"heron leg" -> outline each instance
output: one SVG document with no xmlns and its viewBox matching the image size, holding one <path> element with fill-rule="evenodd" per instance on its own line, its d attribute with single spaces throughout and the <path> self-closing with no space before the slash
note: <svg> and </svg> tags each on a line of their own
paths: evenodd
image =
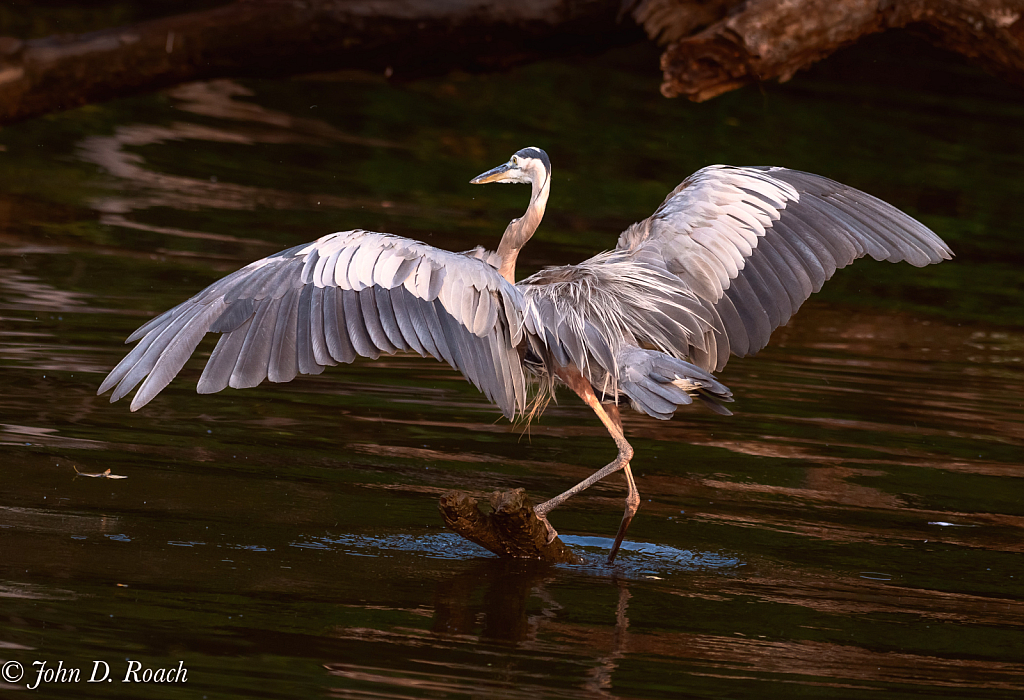
<svg viewBox="0 0 1024 700">
<path fill-rule="evenodd" d="M 627 530 L 640 505 L 640 497 L 628 461 L 623 467 L 624 474 L 627 480 L 627 486 L 628 490 L 624 515 L 619 527 L 613 546 L 609 554 L 608 563 L 611 564 L 614 560 L 620 547 Z"/>
<path fill-rule="evenodd" d="M 626 531 L 639 507 L 640 497 L 629 464 L 633 454 L 632 446 L 625 440 L 618 408 L 612 404 L 605 408 L 596 397 L 589 382 L 574 368 L 564 368 L 559 373 L 560 378 L 592 409 L 605 426 L 618 447 L 619 453 L 612 462 L 561 494 L 535 507 L 535 514 L 546 523 L 552 537 L 558 535 L 547 521 L 547 514 L 570 498 L 613 473 L 623 469 L 627 482 L 627 494 L 625 511 L 608 560 L 609 564 L 614 560 Z"/>
</svg>

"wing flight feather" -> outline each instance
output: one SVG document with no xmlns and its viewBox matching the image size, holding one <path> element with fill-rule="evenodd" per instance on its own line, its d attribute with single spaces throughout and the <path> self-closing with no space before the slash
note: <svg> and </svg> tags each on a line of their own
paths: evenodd
<svg viewBox="0 0 1024 700">
<path fill-rule="evenodd" d="M 510 418 L 526 407 L 526 388 L 518 349 L 523 326 L 523 295 L 481 257 L 452 253 L 401 237 L 358 230 L 334 234 L 257 261 L 221 279 L 187 301 L 144 324 L 128 340 L 140 341 L 103 381 L 98 394 L 113 389 L 112 401 L 123 397 L 141 383 L 130 409 L 142 408 L 172 380 L 209 330 L 222 333 L 197 386 L 200 393 L 255 386 L 266 379 L 276 382 L 289 381 L 299 374 L 317 374 L 329 365 L 408 350 L 447 362 L 460 371 Z"/>
<path fill-rule="evenodd" d="M 743 357 L 764 348 L 773 329 L 788 322 L 803 302 L 840 268 L 865 255 L 892 262 L 906 261 L 918 267 L 952 258 L 951 250 L 935 233 L 916 220 L 875 197 L 817 175 L 776 167 L 736 167 L 717 165 L 701 169 L 676 188 L 650 218 L 628 228 L 619 238 L 617 250 L 644 256 L 649 265 L 651 251 L 661 257 L 658 264 L 678 278 L 686 290 L 712 305 L 720 319 L 717 354 L 693 347 L 675 347 L 677 353 L 704 357 L 703 369 L 722 370 L 730 352 Z"/>
</svg>

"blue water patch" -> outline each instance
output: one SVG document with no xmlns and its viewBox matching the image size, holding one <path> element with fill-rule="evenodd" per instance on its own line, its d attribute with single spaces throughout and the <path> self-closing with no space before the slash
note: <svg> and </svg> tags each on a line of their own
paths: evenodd
<svg viewBox="0 0 1024 700">
<path fill-rule="evenodd" d="M 733 556 L 712 552 L 693 551 L 680 549 L 666 545 L 633 541 L 623 541 L 614 564 L 608 566 L 606 559 L 614 542 L 613 538 L 561 535 L 562 541 L 584 559 L 583 563 L 573 567 L 592 571 L 599 574 L 614 573 L 619 576 L 650 578 L 678 572 L 729 570 L 743 566 L 745 562 Z"/>
<path fill-rule="evenodd" d="M 735 557 L 719 553 L 684 550 L 665 545 L 641 542 L 623 542 L 615 563 L 610 566 L 605 562 L 614 540 L 604 537 L 562 536 L 563 542 L 584 560 L 579 565 L 558 565 L 565 568 L 602 575 L 614 574 L 618 576 L 649 578 L 680 572 L 730 570 L 743 566 L 744 562 Z M 291 543 L 292 547 L 335 551 L 353 556 L 386 558 L 410 553 L 433 559 L 465 560 L 483 557 L 489 558 L 497 556 L 453 533 L 410 535 L 401 534 L 380 536 L 348 534 L 314 537 Z"/>
<path fill-rule="evenodd" d="M 390 557 L 402 553 L 415 553 L 429 558 L 458 560 L 494 556 L 485 549 L 474 544 L 453 533 L 422 535 L 398 535 L 372 536 L 349 534 L 308 538 L 300 542 L 293 542 L 290 546 L 310 549 L 333 550 L 356 556 Z"/>
</svg>

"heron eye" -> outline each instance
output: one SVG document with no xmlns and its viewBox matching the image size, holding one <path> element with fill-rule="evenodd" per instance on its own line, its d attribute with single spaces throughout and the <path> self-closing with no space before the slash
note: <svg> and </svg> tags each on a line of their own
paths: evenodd
<svg viewBox="0 0 1024 700">
<path fill-rule="evenodd" d="M 519 160 L 517 156 L 512 156 L 511 161 L 512 165 L 517 165 L 519 164 Z"/>
</svg>

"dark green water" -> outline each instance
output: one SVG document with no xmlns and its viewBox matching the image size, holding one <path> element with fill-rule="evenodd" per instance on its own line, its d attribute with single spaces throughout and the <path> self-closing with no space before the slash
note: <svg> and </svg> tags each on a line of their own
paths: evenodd
<svg viewBox="0 0 1024 700">
<path fill-rule="evenodd" d="M 241 697 L 1018 698 L 1024 690 L 1024 216 L 1024 98 L 1000 83 L 902 38 L 843 54 L 786 85 L 747 89 L 698 106 L 657 96 L 656 54 L 643 47 L 596 59 L 539 64 L 496 76 L 454 76 L 402 85 L 360 74 L 288 81 L 207 83 L 49 116 L 0 131 L 0 657 L 28 667 L 24 680 L 0 686 L 5 697 L 35 681 L 34 661 L 83 669 L 79 683 L 42 684 L 46 697 Z M 501 561 L 443 530 L 435 500 L 450 487 L 478 493 L 521 485 L 538 499 L 557 493 L 612 459 L 614 446 L 587 408 L 568 395 L 525 434 L 505 421 L 458 374 L 433 361 L 401 356 L 340 367 L 284 385 L 196 396 L 201 359 L 137 415 L 94 394 L 103 376 L 126 352 L 120 341 L 146 319 L 252 259 L 339 230 L 359 227 L 402 234 L 455 250 L 496 243 L 506 223 L 526 205 L 526 188 L 472 187 L 466 181 L 528 144 L 549 150 L 556 174 L 546 221 L 523 255 L 521 274 L 611 247 L 622 227 L 649 214 L 680 179 L 706 163 L 777 164 L 814 171 L 868 190 L 924 220 L 951 244 L 958 258 L 926 269 L 864 261 L 838 274 L 756 358 L 733 361 L 721 376 L 737 395 L 733 418 L 684 409 L 670 422 L 626 415 L 643 505 L 616 566 L 601 563 L 622 512 L 623 482 L 611 478 L 555 513 L 552 522 L 589 563 L 574 568 Z M 186 683 L 169 686 L 122 683 L 129 662 L 188 669 Z M 96 660 L 110 664 L 112 683 L 86 683 Z M 120 481 L 76 476 L 76 471 L 125 475 Z"/>
</svg>

